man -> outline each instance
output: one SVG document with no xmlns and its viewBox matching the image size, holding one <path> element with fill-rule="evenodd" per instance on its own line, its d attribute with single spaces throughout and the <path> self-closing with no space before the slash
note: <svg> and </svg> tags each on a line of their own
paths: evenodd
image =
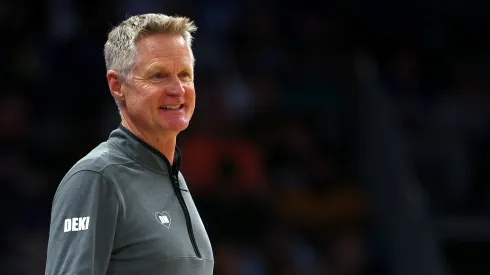
<svg viewBox="0 0 490 275">
<path fill-rule="evenodd" d="M 46 274 L 100 275 L 105 274 L 186 275 L 213 274 L 214 261 L 211 244 L 182 174 L 179 172 L 180 154 L 176 146 L 176 138 L 179 132 L 187 128 L 195 107 L 194 72 L 194 58 L 191 48 L 192 34 L 197 28 L 188 18 L 167 16 L 160 14 L 145 14 L 128 18 L 110 32 L 104 50 L 108 85 L 120 111 L 122 124 L 110 134 L 109 138 L 74 165 L 62 180 L 53 199 L 46 268 Z"/>
</svg>

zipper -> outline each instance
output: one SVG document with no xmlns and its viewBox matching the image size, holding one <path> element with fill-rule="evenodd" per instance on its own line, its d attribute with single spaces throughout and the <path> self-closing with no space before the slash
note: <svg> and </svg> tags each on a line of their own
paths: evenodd
<svg viewBox="0 0 490 275">
<path fill-rule="evenodd" d="M 186 222 L 188 234 L 196 255 L 197 257 L 201 258 L 201 254 L 198 248 L 195 238 L 192 226 L 190 215 L 186 204 L 183 198 L 181 191 L 180 191 L 178 179 L 176 175 L 173 175 L 173 178 L 171 175 L 172 182 L 173 182 L 172 186 L 174 187 L 174 191 L 176 195 L 183 210 Z"/>
<path fill-rule="evenodd" d="M 166 164 L 167 168 L 174 192 L 176 195 L 183 210 L 186 222 L 189 237 L 197 257 L 201 258 L 201 254 L 198 248 L 193 231 L 192 226 L 190 215 L 187 207 L 183 198 L 178 180 L 176 174 L 178 170 L 178 165 L 174 171 L 168 160 L 163 154 L 142 140 L 126 128 L 120 124 L 119 129 L 121 130 L 134 139 L 149 150 L 161 158 Z M 178 156 L 180 156 L 180 152 L 177 146 L 176 148 L 176 152 Z"/>
</svg>

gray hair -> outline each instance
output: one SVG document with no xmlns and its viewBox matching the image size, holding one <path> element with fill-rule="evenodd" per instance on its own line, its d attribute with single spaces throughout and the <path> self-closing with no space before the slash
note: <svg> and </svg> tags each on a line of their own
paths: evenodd
<svg viewBox="0 0 490 275">
<path fill-rule="evenodd" d="M 136 47 L 136 43 L 142 38 L 149 35 L 158 33 L 179 34 L 183 37 L 188 46 L 192 46 L 193 34 L 197 29 L 196 25 L 188 17 L 170 16 L 162 14 L 148 13 L 149 14 L 136 15 L 128 18 L 110 31 L 107 41 L 104 47 L 104 54 L 106 69 L 116 71 L 123 81 L 128 82 L 133 70 L 139 59 Z M 193 61 L 195 57 L 192 55 Z"/>
</svg>

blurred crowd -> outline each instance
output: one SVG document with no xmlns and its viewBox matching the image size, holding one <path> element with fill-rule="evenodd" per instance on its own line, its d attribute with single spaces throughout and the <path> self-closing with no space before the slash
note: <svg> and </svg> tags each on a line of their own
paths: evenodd
<svg viewBox="0 0 490 275">
<path fill-rule="evenodd" d="M 0 157 L 1 204 L 7 225 L 0 228 L 1 255 L 0 264 L 1 274 L 30 275 L 43 273 L 52 197 L 64 173 L 80 158 L 105 139 L 119 125 L 119 115 L 106 85 L 103 46 L 109 29 L 127 16 L 142 12 L 158 12 L 185 15 L 195 20 L 199 28 L 195 42 L 197 108 L 189 129 L 179 135 L 178 144 L 183 154 L 182 169 L 214 246 L 216 275 L 277 275 L 324 274 L 347 275 L 390 274 L 387 253 L 359 174 L 359 95 L 362 91 L 357 81 L 354 63 L 358 52 L 368 53 L 375 60 L 380 87 L 394 104 L 398 121 L 408 145 L 413 172 L 430 199 L 429 211 L 436 217 L 488 217 L 490 213 L 489 162 L 489 83 L 490 57 L 476 38 L 478 19 L 467 20 L 465 27 L 455 28 L 446 17 L 405 16 L 402 11 L 417 12 L 411 5 L 391 13 L 369 6 L 353 10 L 338 3 L 325 10 L 282 1 L 151 1 L 65 1 L 57 0 L 32 2 L 20 0 L 1 7 L 0 21 L 8 33 L 1 61 L 0 138 L 2 147 Z M 480 274 L 489 268 L 479 251 L 490 247 L 478 239 L 463 252 L 462 245 L 444 250 L 457 274 Z M 472 273 L 460 272 L 469 266 L 474 268 Z M 452 227 L 464 227 L 465 219 Z M 467 42 L 459 48 L 458 41 Z"/>
</svg>

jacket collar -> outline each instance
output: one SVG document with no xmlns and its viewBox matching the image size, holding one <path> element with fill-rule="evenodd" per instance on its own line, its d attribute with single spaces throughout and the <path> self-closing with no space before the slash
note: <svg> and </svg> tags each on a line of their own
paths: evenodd
<svg viewBox="0 0 490 275">
<path fill-rule="evenodd" d="M 144 166 L 150 169 L 155 170 L 158 172 L 169 173 L 170 170 L 174 175 L 178 175 L 181 162 L 181 153 L 178 147 L 175 148 L 173 167 L 166 156 L 142 140 L 122 125 L 120 124 L 118 128 L 111 132 L 109 136 L 109 141 L 114 143 L 126 154 L 132 159 Z"/>
</svg>

